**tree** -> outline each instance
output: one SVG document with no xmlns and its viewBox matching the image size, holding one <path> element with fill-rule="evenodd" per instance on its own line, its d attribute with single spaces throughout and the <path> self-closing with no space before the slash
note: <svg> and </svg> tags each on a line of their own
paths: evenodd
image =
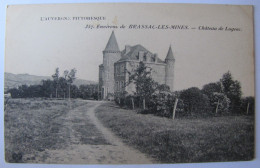
<svg viewBox="0 0 260 168">
<path fill-rule="evenodd" d="M 63 72 L 63 76 L 65 77 L 59 77 L 59 82 L 58 80 L 59 86 L 61 89 L 63 93 L 63 96 L 65 99 L 66 95 L 66 91 L 68 94 L 67 98 L 68 97 L 70 100 L 71 96 L 71 86 L 74 81 L 76 78 L 76 69 L 75 68 L 71 69 L 71 71 L 66 70 Z M 75 91 L 75 88 L 74 89 Z"/>
<path fill-rule="evenodd" d="M 175 103 L 173 103 L 176 98 L 175 96 L 170 90 L 169 86 L 168 86 L 164 84 L 157 84 L 155 92 L 153 94 L 151 99 L 150 100 L 149 109 L 150 107 L 151 112 L 157 115 L 165 117 L 170 117 L 172 116 L 172 112 L 174 104 Z"/>
<path fill-rule="evenodd" d="M 67 79 L 69 72 L 68 70 L 65 70 L 63 73 L 65 79 L 67 80 Z"/>
<path fill-rule="evenodd" d="M 215 114 L 220 113 L 225 114 L 223 113 L 228 113 L 229 109 L 230 101 L 224 93 L 213 92 L 213 93 L 210 99 L 210 103 L 213 108 L 214 106 Z"/>
<path fill-rule="evenodd" d="M 126 102 L 126 98 L 128 95 L 129 94 L 125 91 L 121 92 L 120 91 L 117 95 L 117 96 L 116 100 L 115 100 L 118 105 L 123 106 L 127 104 L 125 104 Z"/>
<path fill-rule="evenodd" d="M 251 96 L 247 97 L 245 97 L 241 99 L 241 109 L 244 114 L 249 115 L 253 115 L 255 112 L 255 98 Z"/>
<path fill-rule="evenodd" d="M 20 93 L 21 98 L 24 98 L 29 97 L 28 90 L 28 86 L 26 85 L 22 85 L 18 87 L 18 89 Z"/>
<path fill-rule="evenodd" d="M 60 77 L 59 80 L 59 84 L 62 94 L 61 96 L 65 99 L 66 95 L 67 88 L 68 84 L 67 86 L 67 81 L 64 77 Z"/>
<path fill-rule="evenodd" d="M 52 82 L 49 78 L 48 80 L 42 80 L 42 96 L 45 97 L 52 97 L 52 93 L 54 88 L 53 84 L 53 80 Z"/>
<path fill-rule="evenodd" d="M 230 110 L 233 112 L 238 113 L 240 112 L 241 96 L 242 94 L 240 82 L 236 80 L 233 80 L 233 78 L 229 70 L 228 72 L 223 75 L 220 81 L 223 88 L 223 92 L 230 100 Z"/>
<path fill-rule="evenodd" d="M 70 88 L 71 95 L 70 93 L 71 98 L 77 98 L 79 95 L 79 90 L 77 86 L 75 85 L 71 85 L 71 90 Z"/>
<path fill-rule="evenodd" d="M 96 84 L 89 84 L 87 85 L 80 85 L 79 87 L 80 97 L 84 99 L 88 99 L 92 98 L 97 99 L 97 91 L 98 85 Z"/>
<path fill-rule="evenodd" d="M 42 85 L 30 85 L 27 90 L 28 90 L 29 97 L 43 97 Z"/>
<path fill-rule="evenodd" d="M 55 70 L 55 74 L 52 75 L 53 80 L 55 89 L 55 97 L 57 98 L 58 97 L 58 93 L 59 81 L 59 68 L 56 68 Z"/>
<path fill-rule="evenodd" d="M 202 89 L 202 93 L 207 95 L 209 99 L 210 103 L 210 107 L 211 106 L 214 113 L 227 113 L 229 109 L 230 103 L 230 99 L 225 95 L 223 89 L 224 91 L 222 84 L 221 86 L 221 82 L 214 82 L 216 83 L 211 83 L 204 85 Z"/>
<path fill-rule="evenodd" d="M 224 92 L 222 90 L 221 84 L 220 82 L 216 82 L 214 83 L 210 83 L 203 86 L 202 90 L 201 90 L 203 94 L 205 94 L 210 98 L 213 94 L 213 93 L 217 92 L 218 93 Z"/>
<path fill-rule="evenodd" d="M 135 92 L 136 96 L 138 96 L 143 103 L 143 109 L 146 109 L 146 99 L 147 101 L 151 97 L 154 92 L 156 88 L 156 81 L 155 83 L 151 76 L 151 68 L 144 66 L 146 65 L 142 62 L 140 62 L 138 68 L 132 74 L 129 72 L 127 73 L 131 74 L 129 76 L 129 83 L 127 84 L 133 83 L 135 84 L 135 88 L 136 88 Z"/>
<path fill-rule="evenodd" d="M 76 70 L 74 67 L 70 72 L 66 70 L 64 72 L 64 76 L 67 82 L 69 89 L 68 93 L 69 95 L 68 94 L 69 100 L 71 96 L 70 95 L 71 93 L 70 88 L 71 90 L 71 85 L 76 78 Z"/>
<path fill-rule="evenodd" d="M 15 88 L 12 88 L 8 90 L 9 94 L 10 92 L 12 96 L 12 98 L 20 98 L 21 97 L 19 89 Z"/>
<path fill-rule="evenodd" d="M 193 87 L 188 89 L 187 89 L 180 92 L 180 98 L 183 102 L 184 108 L 185 113 L 186 111 L 186 115 L 192 115 L 192 116 L 205 113 L 209 110 L 209 100 L 208 96 L 202 93 L 199 88 Z"/>
<path fill-rule="evenodd" d="M 80 85 L 79 88 L 80 96 L 82 99 L 86 99 L 90 97 L 90 93 L 89 90 L 88 85 Z"/>
</svg>

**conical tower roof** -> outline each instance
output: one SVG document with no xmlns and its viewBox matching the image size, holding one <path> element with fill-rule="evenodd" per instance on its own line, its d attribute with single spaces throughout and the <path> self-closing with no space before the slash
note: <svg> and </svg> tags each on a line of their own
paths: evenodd
<svg viewBox="0 0 260 168">
<path fill-rule="evenodd" d="M 164 59 L 173 60 L 174 60 L 174 58 L 171 46 L 170 45 L 166 58 Z"/>
<path fill-rule="evenodd" d="M 109 39 L 105 49 L 104 51 L 119 51 L 119 49 L 116 38 L 113 30 L 112 33 Z"/>
</svg>

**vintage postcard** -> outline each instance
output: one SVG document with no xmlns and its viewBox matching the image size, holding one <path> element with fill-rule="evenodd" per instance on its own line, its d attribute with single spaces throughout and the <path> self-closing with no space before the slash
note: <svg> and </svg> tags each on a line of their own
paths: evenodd
<svg viewBox="0 0 260 168">
<path fill-rule="evenodd" d="M 6 10 L 5 72 L 4 128 L 5 150 L 5 162 L 10 163 L 84 164 L 149 164 L 240 161 L 249 161 L 255 159 L 255 84 L 253 12 L 253 6 L 231 5 L 160 4 L 110 3 L 92 3 L 88 4 L 9 5 Z"/>
</svg>

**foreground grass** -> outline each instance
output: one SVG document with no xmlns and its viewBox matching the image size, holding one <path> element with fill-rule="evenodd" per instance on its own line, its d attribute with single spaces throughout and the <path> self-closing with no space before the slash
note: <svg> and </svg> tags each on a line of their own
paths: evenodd
<svg viewBox="0 0 260 168">
<path fill-rule="evenodd" d="M 253 117 L 241 116 L 234 116 L 216 117 L 204 119 L 177 119 L 173 120 L 149 115 L 136 114 L 134 111 L 121 109 L 117 107 L 112 103 L 106 103 L 96 109 L 96 116 L 102 121 L 105 126 L 110 128 L 117 135 L 122 138 L 125 143 L 138 149 L 154 158 L 162 163 L 201 162 L 224 161 L 239 161 L 250 160 L 254 158 L 254 121 Z"/>
<path fill-rule="evenodd" d="M 38 98 L 39 99 L 11 99 L 8 104 L 5 114 L 4 121 L 5 119 L 5 160 L 8 162 L 24 162 L 23 158 L 22 158 L 24 154 L 32 154 L 43 151 L 46 149 L 53 149 L 62 148 L 66 143 L 66 139 L 69 139 L 63 126 L 64 122 L 65 121 L 61 118 L 66 115 L 68 111 L 85 103 L 81 101 L 76 100 L 72 100 L 70 104 L 67 100 L 54 100 L 46 99 L 46 100 Z M 36 158 L 29 158 L 33 160 Z"/>
</svg>

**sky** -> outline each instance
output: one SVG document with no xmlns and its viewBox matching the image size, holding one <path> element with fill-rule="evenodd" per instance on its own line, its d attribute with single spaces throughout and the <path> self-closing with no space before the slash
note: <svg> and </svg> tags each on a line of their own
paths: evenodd
<svg viewBox="0 0 260 168">
<path fill-rule="evenodd" d="M 114 30 L 120 50 L 124 50 L 125 45 L 133 45 L 140 44 L 153 53 L 157 53 L 163 61 L 171 44 L 175 59 L 175 78 L 174 89 L 179 90 L 186 89 L 193 86 L 201 88 L 205 84 L 218 81 L 226 71 L 230 71 L 235 80 L 241 81 L 242 91 L 244 96 L 254 96 L 254 59 L 253 36 L 253 25 L 252 8 L 244 6 L 216 5 L 173 5 L 121 4 L 109 4 L 104 5 L 90 4 L 64 4 L 62 5 L 17 5 L 9 6 L 7 10 L 6 35 L 5 62 L 5 71 L 17 74 L 26 73 L 34 75 L 47 76 L 54 74 L 56 66 L 60 68 L 61 72 L 66 69 L 77 68 L 77 78 L 96 81 L 98 80 L 98 65 L 102 64 L 103 58 L 102 50 L 104 50 L 112 30 Z M 128 25 L 151 25 L 163 27 L 162 25 L 183 25 L 189 29 L 130 29 Z M 72 17 L 104 17 L 104 20 L 73 20 Z M 116 26 L 119 28 L 111 28 L 93 29 L 85 28 L 87 24 L 95 27 L 99 24 L 105 26 Z M 50 20 L 50 17 L 62 17 L 63 20 Z M 64 20 L 65 16 L 71 20 Z M 207 28 L 216 30 L 204 30 Z M 230 28 L 236 28 L 232 32 Z M 120 28 L 123 24 L 125 28 Z"/>
</svg>

